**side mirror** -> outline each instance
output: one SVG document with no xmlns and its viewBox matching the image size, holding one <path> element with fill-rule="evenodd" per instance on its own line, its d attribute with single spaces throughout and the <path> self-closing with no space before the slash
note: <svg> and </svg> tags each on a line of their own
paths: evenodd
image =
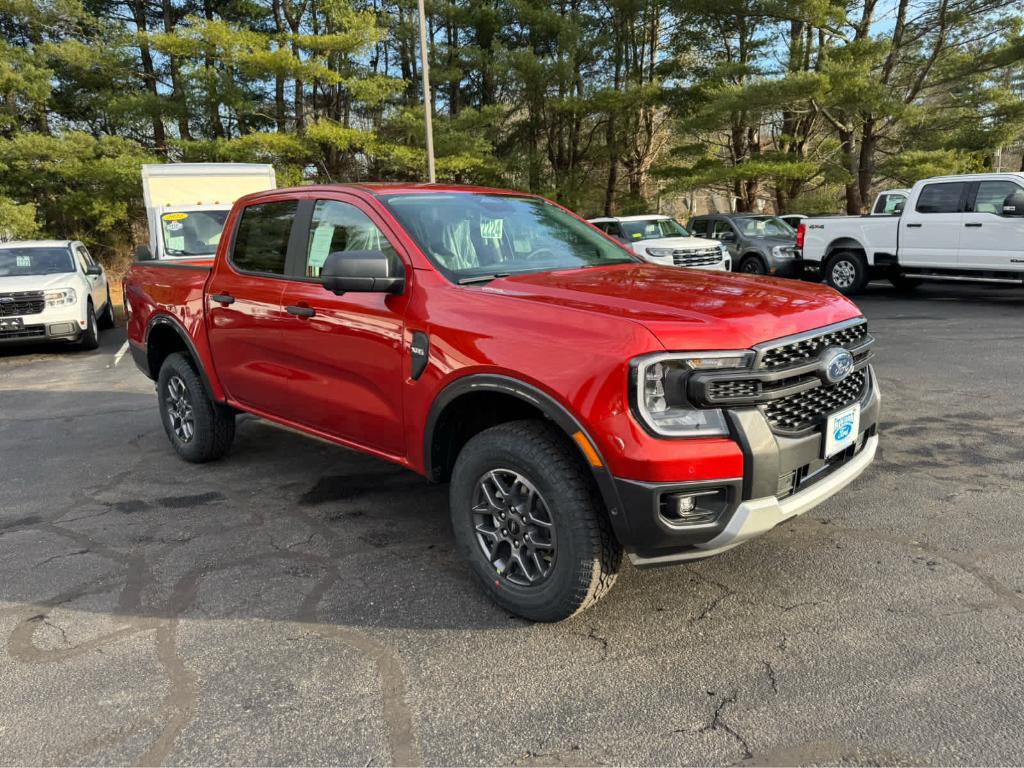
<svg viewBox="0 0 1024 768">
<path fill-rule="evenodd" d="M 1004 200 L 1002 208 L 1002 215 L 1005 217 L 1024 217 L 1024 190 L 1018 189 Z"/>
<path fill-rule="evenodd" d="M 362 250 L 333 252 L 326 258 L 320 273 L 320 278 L 324 288 L 338 295 L 348 292 L 378 292 L 399 294 L 404 291 L 405 283 L 404 274 L 393 275 L 392 260 L 381 251 Z"/>
<path fill-rule="evenodd" d="M 736 240 L 736 236 L 734 232 L 730 231 L 726 231 L 719 234 L 718 239 L 723 242 L 733 242 Z"/>
<path fill-rule="evenodd" d="M 149 247 L 145 244 L 141 244 L 136 247 L 134 252 L 135 260 L 139 262 L 154 260 L 154 257 Z"/>
<path fill-rule="evenodd" d="M 99 264 L 95 264 L 88 265 L 86 269 L 85 274 L 89 276 L 99 276 L 103 274 L 102 268 Z"/>
</svg>

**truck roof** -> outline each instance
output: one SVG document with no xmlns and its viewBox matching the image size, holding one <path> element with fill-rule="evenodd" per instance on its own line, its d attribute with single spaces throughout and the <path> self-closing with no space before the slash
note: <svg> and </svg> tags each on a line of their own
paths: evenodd
<svg viewBox="0 0 1024 768">
<path fill-rule="evenodd" d="M 342 190 L 346 190 L 376 197 L 398 194 L 423 194 L 468 193 L 534 197 L 540 197 L 532 193 L 505 189 L 469 185 L 447 184 L 433 184 L 422 182 L 355 182 L 351 183 L 336 183 L 309 185 L 256 192 L 240 197 L 239 201 L 251 202 L 267 196 L 294 193 L 326 192 Z"/>
<path fill-rule="evenodd" d="M 915 186 L 925 183 L 930 183 L 948 181 L 977 181 L 997 179 L 1009 179 L 1024 180 L 1024 173 L 1020 172 L 993 172 L 939 176 L 922 179 L 916 182 Z M 900 190 L 891 190 L 894 191 L 902 191 Z"/>
</svg>

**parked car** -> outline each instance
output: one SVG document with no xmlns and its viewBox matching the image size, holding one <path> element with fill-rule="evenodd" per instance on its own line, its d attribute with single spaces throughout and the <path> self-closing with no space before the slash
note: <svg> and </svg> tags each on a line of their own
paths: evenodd
<svg viewBox="0 0 1024 768">
<path fill-rule="evenodd" d="M 911 289 L 925 279 L 982 281 L 1003 280 L 1024 281 L 1024 173 L 990 173 L 930 178 L 917 182 L 905 198 L 901 189 L 880 194 L 869 215 L 807 219 L 798 231 L 798 246 L 808 269 L 819 273 L 825 283 L 846 294 L 855 294 L 873 279 L 888 279 L 898 288 Z"/>
<path fill-rule="evenodd" d="M 136 263 L 125 278 L 131 354 L 142 371 L 157 382 L 159 412 L 170 444 L 186 461 L 203 462 L 225 456 L 234 437 L 236 412 L 247 412 L 407 467 L 436 482 L 450 482 L 450 514 L 457 546 L 490 596 L 505 609 L 534 620 L 560 620 L 592 604 L 613 585 L 623 550 L 638 567 L 684 562 L 725 551 L 819 505 L 862 473 L 876 455 L 879 397 L 867 324 L 853 303 L 823 285 L 651 266 L 563 208 L 533 195 L 459 186 L 392 184 L 312 186 L 251 195 L 236 202 L 212 264 Z"/>
<path fill-rule="evenodd" d="M 744 213 L 718 213 L 698 216 L 690 220 L 689 229 L 696 235 L 713 239 L 722 242 L 729 250 L 737 271 L 751 274 L 790 277 L 799 277 L 803 275 L 796 248 L 796 232 L 776 216 Z"/>
<path fill-rule="evenodd" d="M 114 309 L 103 267 L 92 259 L 83 243 L 76 241 L 20 241 L 0 243 L 0 343 L 44 342 L 49 341 L 78 342 L 83 349 L 95 349 L 99 342 L 99 329 L 113 327 L 115 319 Z"/>
<path fill-rule="evenodd" d="M 166 259 L 187 259 L 212 256 L 215 252 L 228 214 L 234 201 L 247 194 L 276 188 L 275 168 L 268 164 L 238 163 L 162 163 L 141 165 L 144 204 L 146 209 L 149 234 L 148 244 L 136 246 L 137 260 Z"/>
<path fill-rule="evenodd" d="M 588 220 L 595 226 L 627 246 L 647 262 L 665 265 L 723 271 L 731 271 L 731 257 L 726 247 L 719 242 L 695 237 L 684 227 L 672 218 L 664 215 L 639 215 L 620 217 L 601 217 Z"/>
</svg>

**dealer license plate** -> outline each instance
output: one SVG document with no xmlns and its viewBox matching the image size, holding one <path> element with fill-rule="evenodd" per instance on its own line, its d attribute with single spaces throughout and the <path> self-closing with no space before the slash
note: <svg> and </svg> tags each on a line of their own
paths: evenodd
<svg viewBox="0 0 1024 768">
<path fill-rule="evenodd" d="M 0 331 L 14 331 L 23 329 L 23 319 L 19 317 L 13 318 L 0 318 Z"/>
<path fill-rule="evenodd" d="M 824 458 L 829 458 L 854 444 L 859 433 L 860 409 L 859 403 L 830 415 L 826 423 L 825 446 Z"/>
</svg>

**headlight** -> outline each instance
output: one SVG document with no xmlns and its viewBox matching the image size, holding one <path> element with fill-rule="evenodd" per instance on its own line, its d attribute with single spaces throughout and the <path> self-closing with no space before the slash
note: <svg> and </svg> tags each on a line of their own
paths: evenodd
<svg viewBox="0 0 1024 768">
<path fill-rule="evenodd" d="M 659 354 L 635 360 L 635 409 L 639 418 L 653 431 L 660 435 L 680 437 L 721 436 L 729 433 L 723 412 L 718 409 L 696 409 L 689 403 L 686 396 L 687 380 L 691 371 L 748 368 L 753 354 L 748 351 L 726 351 L 685 354 Z"/>
<path fill-rule="evenodd" d="M 797 253 L 793 247 L 783 246 L 774 246 L 772 249 L 773 257 L 778 260 L 794 259 Z"/>
<path fill-rule="evenodd" d="M 672 257 L 673 255 L 673 249 L 669 248 L 650 248 L 646 250 L 649 256 L 661 258 Z"/>
<path fill-rule="evenodd" d="M 729 252 L 727 247 L 724 242 L 719 241 L 718 244 L 720 250 L 723 256 L 728 255 Z"/>
<path fill-rule="evenodd" d="M 55 307 L 75 304 L 77 299 L 77 294 L 73 288 L 68 287 L 56 290 L 46 291 L 44 295 L 47 307 Z"/>
</svg>

